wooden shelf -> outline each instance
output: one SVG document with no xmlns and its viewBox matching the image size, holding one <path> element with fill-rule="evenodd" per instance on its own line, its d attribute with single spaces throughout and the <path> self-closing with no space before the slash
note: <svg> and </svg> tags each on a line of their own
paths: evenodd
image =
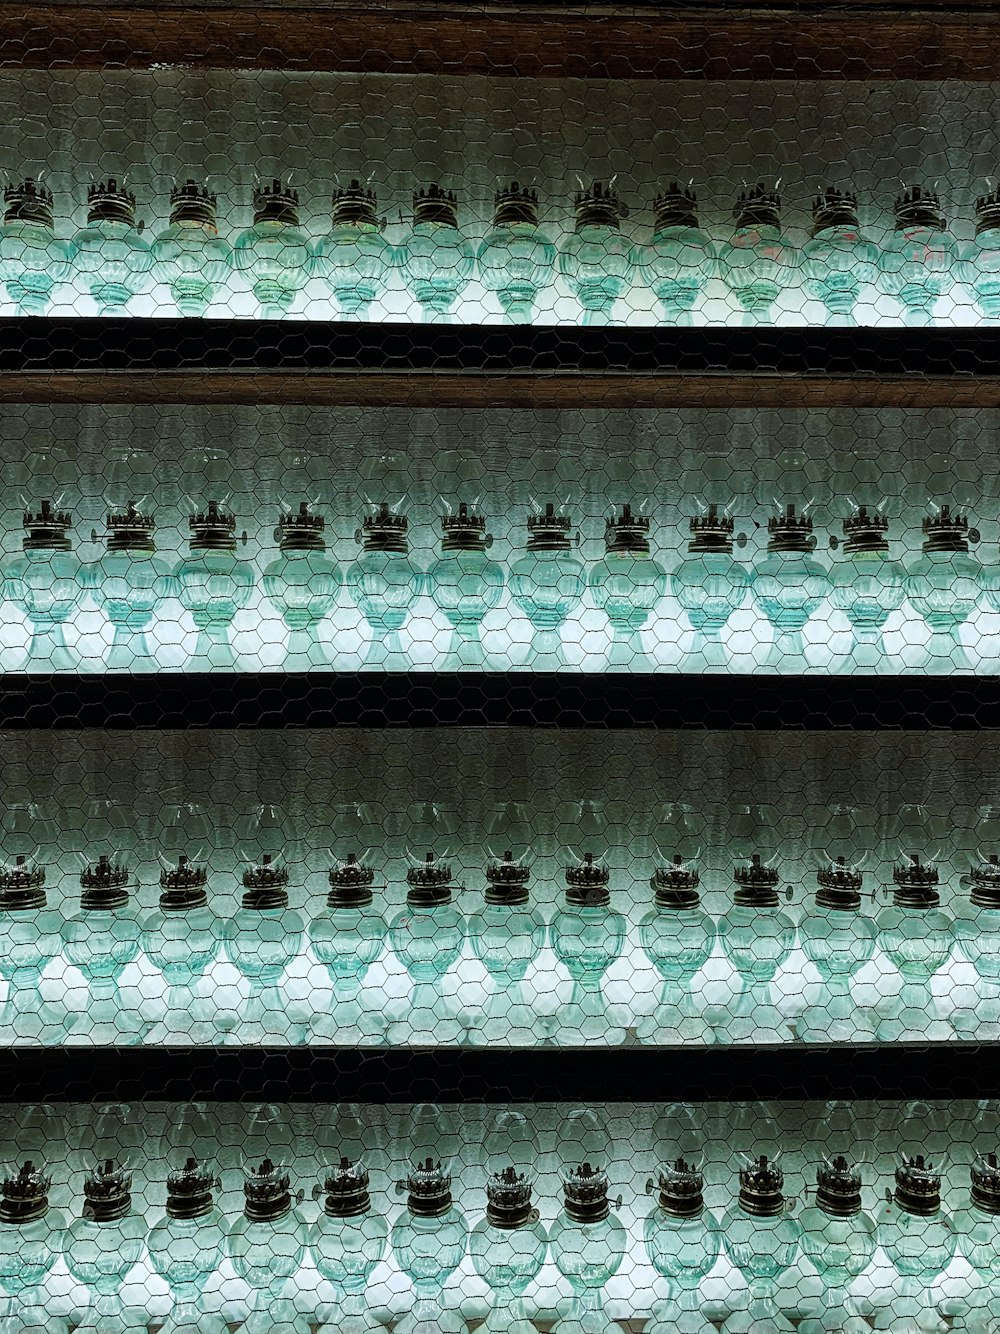
<svg viewBox="0 0 1000 1334">
<path fill-rule="evenodd" d="M 852 3 L 702 4 L 620 3 L 441 3 L 436 0 L 383 0 L 367 5 L 345 0 L 309 4 L 280 0 L 261 5 L 171 0 L 157 5 L 118 0 L 103 4 L 40 1 L 5 6 L 0 17 L 0 56 L 6 67 L 147 68 L 152 66 L 548 77 L 691 79 L 994 79 L 1000 76 L 1000 44 L 996 39 L 996 8 L 986 0 L 927 0 L 918 6 L 862 0 Z"/>
</svg>

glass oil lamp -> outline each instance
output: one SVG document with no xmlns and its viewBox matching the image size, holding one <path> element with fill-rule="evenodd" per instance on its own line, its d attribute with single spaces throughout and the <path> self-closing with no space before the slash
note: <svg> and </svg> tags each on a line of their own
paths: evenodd
<svg viewBox="0 0 1000 1334">
<path fill-rule="evenodd" d="M 801 1225 L 791 1214 L 791 1203 L 784 1196 L 784 1175 L 776 1160 L 762 1153 L 755 1158 L 744 1156 L 739 1171 L 739 1192 L 737 1202 L 726 1211 L 721 1221 L 724 1248 L 730 1261 L 744 1276 L 750 1291 L 749 1314 L 735 1313 L 724 1323 L 723 1330 L 748 1327 L 758 1334 L 786 1334 L 793 1328 L 778 1306 L 776 1296 L 777 1281 L 795 1262 L 801 1240 Z"/>
<path fill-rule="evenodd" d="M 260 183 L 253 191 L 253 224 L 236 238 L 233 250 L 233 267 L 248 283 L 258 304 L 261 319 L 279 319 L 287 314 L 309 276 L 310 260 L 308 236 L 299 224 L 299 194 L 276 178 L 270 184 Z"/>
<path fill-rule="evenodd" d="M 644 917 L 640 925 L 640 938 L 643 949 L 663 980 L 659 1002 L 654 1012 L 640 1023 L 636 1034 L 640 1040 L 660 1045 L 711 1041 L 710 1028 L 695 1004 L 691 989 L 692 980 L 713 952 L 716 936 L 715 924 L 700 906 L 699 873 L 695 866 L 677 853 L 671 862 L 656 869 L 650 883 L 654 893 L 654 906 Z"/>
<path fill-rule="evenodd" d="M 602 978 L 621 955 L 625 944 L 626 924 L 624 916 L 611 908 L 610 871 L 607 863 L 589 851 L 579 854 L 567 848 L 564 903 L 551 922 L 551 943 L 554 953 L 570 974 L 572 987 L 568 1001 L 557 1009 L 550 1026 L 550 1038 L 557 1045 L 617 1045 L 625 1040 L 625 1029 L 611 1020 L 602 993 Z"/>
<path fill-rule="evenodd" d="M 412 858 L 407 874 L 407 904 L 390 922 L 389 940 L 393 950 L 411 978 L 413 988 L 405 1011 L 389 1025 L 390 1045 L 447 1045 L 462 1040 L 466 1029 L 458 1016 L 456 1003 L 441 990 L 441 983 L 446 973 L 458 961 L 465 939 L 465 920 L 453 901 L 454 886 L 451 863 L 437 860 L 436 853 L 426 852 L 423 861 Z"/>
<path fill-rule="evenodd" d="M 251 1306 L 243 1328 L 247 1334 L 310 1334 L 310 1326 L 306 1317 L 298 1312 L 287 1289 L 305 1258 L 309 1226 L 298 1208 L 301 1192 L 293 1197 L 288 1169 L 266 1158 L 255 1167 L 247 1161 L 244 1166 L 244 1211 L 228 1230 L 227 1253 L 234 1269 L 253 1291 Z"/>
<path fill-rule="evenodd" d="M 174 575 L 181 604 L 191 615 L 198 632 L 195 652 L 190 664 L 191 669 L 235 669 L 236 662 L 229 636 L 230 629 L 237 613 L 249 602 L 254 585 L 254 574 L 251 566 L 237 556 L 236 518 L 217 501 L 210 499 L 205 510 L 189 517 L 190 540 L 189 553 L 177 566 Z"/>
<path fill-rule="evenodd" d="M 148 287 L 154 260 L 152 249 L 141 233 L 143 229 L 135 223 L 136 198 L 113 178 L 88 187 L 88 224 L 76 233 L 70 243 L 71 264 L 76 274 L 80 276 L 102 315 L 122 315 L 131 299 Z"/>
<path fill-rule="evenodd" d="M 397 252 L 396 262 L 401 267 L 407 288 L 420 307 L 424 323 L 450 323 L 454 308 L 472 276 L 475 263 L 475 249 L 458 227 L 456 195 L 432 183 L 426 190 L 418 190 L 413 197 L 413 225 Z"/>
<path fill-rule="evenodd" d="M 219 1313 L 206 1310 L 204 1294 L 207 1283 L 220 1264 L 225 1253 L 227 1227 L 225 1219 L 214 1201 L 213 1191 L 221 1186 L 211 1169 L 189 1155 L 182 1165 L 168 1172 L 165 1214 L 152 1226 L 147 1239 L 147 1248 L 153 1268 L 168 1284 L 174 1299 L 173 1307 L 162 1329 L 167 1334 L 227 1334 L 228 1324 Z"/>
<path fill-rule="evenodd" d="M 43 999 L 40 988 L 40 977 L 48 963 L 60 953 L 62 918 L 58 912 L 47 907 L 45 868 L 23 854 L 16 854 L 12 861 L 0 867 L 0 972 L 7 984 L 7 997 L 0 1011 L 0 1031 L 9 1045 L 23 1042 L 49 1044 L 58 1041 L 74 1018 L 67 1015 L 68 1025 Z"/>
<path fill-rule="evenodd" d="M 803 628 L 829 592 L 830 582 L 827 569 L 811 555 L 816 546 L 811 515 L 797 511 L 795 503 L 788 502 L 781 513 L 769 517 L 767 556 L 753 568 L 751 588 L 754 598 L 772 626 L 773 639 L 763 665 L 775 671 L 800 670 L 804 659 Z"/>
<path fill-rule="evenodd" d="M 64 957 L 79 969 L 89 985 L 85 1019 L 74 1031 L 73 1040 L 95 1045 L 136 1045 L 144 1039 L 148 1025 L 139 1013 L 126 1007 L 119 991 L 120 978 L 125 968 L 138 957 L 141 934 L 138 910 L 130 900 L 130 873 L 127 865 L 102 852 L 96 861 L 85 865 L 80 875 L 81 895 L 78 913 L 63 922 Z"/>
<path fill-rule="evenodd" d="M 417 599 L 419 574 L 409 554 L 408 519 L 397 504 L 394 508 L 383 501 L 364 517 L 362 527 L 355 536 L 362 546 L 361 554 L 346 568 L 346 587 L 372 631 L 372 638 L 364 665 L 385 670 L 405 670 L 410 666 L 398 635 Z"/>
<path fill-rule="evenodd" d="M 874 1025 L 867 1011 L 857 1005 L 851 993 L 852 977 L 873 958 L 878 931 L 873 918 L 863 911 L 864 869 L 874 850 L 876 817 L 872 809 L 840 802 L 830 808 L 807 808 L 805 817 L 809 831 L 810 857 L 817 885 L 814 902 L 801 931 L 801 947 L 820 975 L 821 989 L 815 1002 L 807 1006 L 797 1021 L 796 1033 L 799 1040 L 817 1042 L 865 1042 L 874 1040 Z"/>
<path fill-rule="evenodd" d="M 486 518 L 467 503 L 461 501 L 454 510 L 441 516 L 442 540 L 439 558 L 430 567 L 427 578 L 432 599 L 453 628 L 447 658 L 448 664 L 460 667 L 484 667 L 485 659 L 480 635 L 483 618 L 500 603 L 505 581 L 504 569 L 487 555 L 494 539 L 486 530 Z"/>
<path fill-rule="evenodd" d="M 991 190 L 989 194 L 977 198 L 975 206 L 975 238 L 960 247 L 958 273 L 962 281 L 972 289 L 978 310 L 986 323 L 995 324 L 1000 317 L 1000 190 Z M 0 257 L 3 253 L 3 241 L 0 237 Z"/>
<path fill-rule="evenodd" d="M 918 1331 L 939 1330 L 945 1327 L 935 1308 L 931 1292 L 932 1285 L 949 1266 L 956 1252 L 958 1240 L 953 1222 L 941 1206 L 943 1158 L 922 1153 L 905 1153 L 895 1171 L 895 1192 L 889 1193 L 878 1219 L 878 1240 L 902 1280 L 900 1291 L 892 1294 L 888 1303 L 879 1310 L 875 1324 L 876 1330 L 888 1330 L 895 1334 L 914 1334 Z"/>
<path fill-rule="evenodd" d="M 401 1334 L 464 1334 L 465 1323 L 459 1310 L 446 1303 L 445 1286 L 466 1255 L 469 1238 L 467 1223 L 452 1197 L 452 1161 L 459 1144 L 454 1120 L 441 1108 L 426 1104 L 417 1106 L 411 1115 L 408 1137 L 410 1163 L 405 1180 L 397 1182 L 397 1193 L 406 1197 L 406 1207 L 396 1220 L 391 1231 L 392 1251 L 400 1269 L 410 1281 L 415 1295 L 414 1305 L 394 1327 Z"/>
<path fill-rule="evenodd" d="M 538 293 L 553 281 L 556 261 L 556 247 L 540 225 L 537 192 L 519 185 L 516 181 L 496 193 L 493 223 L 477 250 L 477 263 L 483 286 L 497 297 L 507 324 L 531 324 Z"/>
<path fill-rule="evenodd" d="M 889 616 L 900 609 L 906 597 L 905 583 L 906 573 L 901 564 L 891 559 L 888 537 L 889 525 L 887 516 L 862 504 L 843 523 L 845 559 L 833 563 L 829 574 L 831 604 L 846 615 L 852 630 L 852 643 L 848 654 L 837 670 L 850 674 L 884 670 L 885 654 L 882 633 Z"/>
<path fill-rule="evenodd" d="M 877 247 L 861 235 L 858 221 L 857 198 L 852 193 L 828 187 L 813 201 L 811 238 L 801 250 L 806 295 L 823 303 L 827 313 L 826 324 L 852 328 L 856 322 L 854 314 L 863 289 L 875 281 L 879 253 Z"/>
<path fill-rule="evenodd" d="M 65 1219 L 61 1211 L 51 1207 L 49 1201 L 51 1178 L 42 1165 L 29 1159 L 4 1175 L 0 1188 L 0 1288 L 5 1296 L 0 1326 L 8 1334 L 66 1334 L 66 1322 L 48 1310 L 43 1284 L 62 1252 Z"/>
<path fill-rule="evenodd" d="M 764 862 L 760 854 L 752 853 L 748 861 L 735 867 L 733 904 L 718 923 L 719 939 L 727 957 L 739 974 L 740 989 L 723 1020 L 719 1040 L 725 1042 L 757 1042 L 762 1032 L 767 1032 L 771 1041 L 791 1041 L 792 1034 L 789 1024 L 772 1000 L 770 987 L 778 970 L 791 954 L 795 944 L 796 930 L 793 919 L 780 908 L 779 875 L 777 868 Z"/>
<path fill-rule="evenodd" d="M 606 519 L 605 554 L 589 571 L 589 589 L 595 605 L 607 615 L 613 635 L 608 659 L 609 665 L 632 671 L 649 670 L 652 665 L 643 648 L 641 634 L 667 590 L 667 576 L 662 566 L 651 555 L 649 537 L 650 519 L 625 503 L 620 513 Z"/>
<path fill-rule="evenodd" d="M 108 670 L 132 671 L 155 670 L 156 664 L 146 634 L 159 604 L 171 591 L 171 572 L 166 562 L 156 554 L 154 517 L 139 512 L 133 500 L 121 511 L 107 514 L 106 551 L 99 561 L 86 567 L 84 574 L 85 584 L 96 605 L 105 613 L 113 629 L 113 640 L 105 662 Z"/>
<path fill-rule="evenodd" d="M 663 307 L 665 323 L 675 326 L 689 326 L 692 322 L 691 311 L 697 303 L 708 281 L 715 277 L 718 265 L 716 249 L 711 239 L 698 225 L 696 194 L 690 187 L 684 189 L 674 181 L 653 201 L 654 221 L 652 240 L 648 245 L 638 246 L 632 251 L 632 263 L 643 281 L 652 291 Z"/>
<path fill-rule="evenodd" d="M 647 1194 L 656 1196 L 654 1206 L 645 1221 L 643 1232 L 646 1251 L 654 1270 L 667 1281 L 667 1298 L 655 1305 L 652 1321 L 646 1327 L 647 1334 L 708 1334 L 713 1327 L 703 1313 L 700 1284 L 713 1268 L 720 1254 L 722 1238 L 717 1218 L 704 1205 L 703 1153 L 700 1142 L 687 1128 L 689 1110 L 681 1104 L 671 1104 L 653 1128 L 661 1155 L 655 1177 L 646 1182 Z M 681 1125 L 686 1133 L 677 1133 Z"/>
<path fill-rule="evenodd" d="M 168 987 L 164 1017 L 150 1034 L 149 1041 L 158 1044 L 174 1043 L 195 1044 L 213 1041 L 214 1033 L 207 1005 L 196 993 L 197 984 L 218 958 L 222 945 L 221 923 L 207 901 L 207 867 L 193 863 L 182 853 L 176 863 L 161 869 L 158 907 L 142 923 L 142 948 L 147 957 L 163 974 Z"/>
<path fill-rule="evenodd" d="M 955 926 L 952 917 L 940 907 L 939 872 L 936 864 L 923 862 L 919 854 L 910 852 L 893 869 L 893 895 L 891 904 L 879 913 L 877 920 L 879 946 L 902 974 L 903 985 L 895 1012 L 879 1021 L 876 1034 L 881 1041 L 947 1041 L 955 1037 L 951 1025 L 938 1017 L 930 980 L 951 956 Z"/>
<path fill-rule="evenodd" d="M 968 1204 L 954 1215 L 953 1224 L 958 1237 L 958 1249 L 982 1283 L 977 1303 L 970 1302 L 968 1311 L 954 1323 L 961 1334 L 986 1334 L 995 1321 L 997 1282 L 1000 1277 L 1000 1165 L 996 1152 L 990 1151 L 976 1157 L 970 1167 L 971 1185 Z"/>
<path fill-rule="evenodd" d="M 192 179 L 170 190 L 169 226 L 155 238 L 152 247 L 155 276 L 168 287 L 179 313 L 186 317 L 200 317 L 205 315 L 216 291 L 227 281 L 232 261 L 230 246 L 218 236 L 217 215 L 217 196 Z"/>
<path fill-rule="evenodd" d="M 315 1016 L 312 1032 L 320 1039 L 346 1045 L 379 1044 L 385 1041 L 386 1022 L 384 1014 L 367 1011 L 361 1004 L 360 993 L 366 974 L 383 950 L 388 928 L 385 918 L 374 905 L 375 870 L 365 861 L 366 853 L 350 852 L 330 869 L 328 874 L 329 890 L 325 909 L 309 922 L 308 937 L 314 954 L 327 969 L 333 984 L 333 1003 L 329 1012 Z"/>
<path fill-rule="evenodd" d="M 527 519 L 528 539 L 526 552 L 512 564 L 509 574 L 509 585 L 513 602 L 528 618 L 533 629 L 528 664 L 535 671 L 553 670 L 565 665 L 561 634 L 565 622 L 581 603 L 587 584 L 584 563 L 573 549 L 572 521 L 569 516 L 557 512 L 554 504 L 547 503 L 543 511 L 530 514 Z"/>
<path fill-rule="evenodd" d="M 520 1112 L 507 1107 L 492 1116 L 483 1144 L 483 1165 L 486 1170 L 486 1214 L 471 1231 L 470 1250 L 475 1270 L 491 1289 L 494 1301 L 482 1327 L 486 1334 L 535 1334 L 535 1327 L 525 1312 L 524 1293 L 542 1270 L 548 1250 L 548 1236 L 531 1197 L 538 1163 L 537 1139 L 530 1121 Z"/>
<path fill-rule="evenodd" d="M 974 614 L 984 585 L 988 603 L 993 603 L 989 588 L 989 578 L 982 564 L 968 553 L 970 542 L 978 541 L 978 530 L 969 528 L 968 518 L 944 504 L 922 519 L 923 555 L 907 566 L 905 583 L 906 595 L 912 607 L 927 623 L 932 635 L 914 668 L 927 673 L 948 673 L 973 670 L 960 639 L 961 626 Z"/>
<path fill-rule="evenodd" d="M 868 1267 L 874 1257 L 878 1242 L 876 1223 L 862 1208 L 862 1180 L 860 1167 L 843 1154 L 834 1152 L 818 1167 L 813 1204 L 799 1215 L 802 1251 L 819 1274 L 823 1287 L 820 1313 L 803 1321 L 804 1334 L 865 1334 L 868 1324 L 857 1312 L 850 1293 L 850 1286 Z"/>
<path fill-rule="evenodd" d="M 631 248 L 621 232 L 621 219 L 628 214 L 615 189 L 598 181 L 589 189 L 578 192 L 575 199 L 575 227 L 559 251 L 559 270 L 582 309 L 584 325 L 605 325 L 611 323 L 613 307 L 633 281 L 633 264 Z"/>
<path fill-rule="evenodd" d="M 364 1300 L 370 1277 L 386 1255 L 389 1229 L 384 1216 L 371 1208 L 369 1172 L 363 1159 L 344 1152 L 337 1161 L 324 1164 L 322 1183 L 314 1187 L 313 1198 L 323 1198 L 322 1213 L 309 1230 L 309 1247 L 318 1272 L 336 1290 L 337 1310 L 333 1319 L 319 1324 L 320 1334 L 377 1334 L 382 1327 Z"/>
<path fill-rule="evenodd" d="M 386 220 L 378 218 L 376 194 L 353 179 L 347 187 L 334 190 L 332 198 L 332 229 L 312 246 L 311 272 L 324 280 L 343 319 L 362 321 L 369 319 L 371 305 L 384 294 L 396 260 L 395 251 L 383 234 Z"/>
<path fill-rule="evenodd" d="M 4 187 L 4 216 L 0 231 L 0 279 L 4 284 L 6 294 L 19 315 L 43 315 L 47 312 L 54 288 L 67 280 L 70 274 L 71 249 L 68 243 L 56 236 L 53 218 L 53 195 L 42 183 L 29 178 L 18 184 Z"/>
<path fill-rule="evenodd" d="M 264 1045 L 276 1041 L 295 1046 L 305 1041 L 306 1028 L 292 1014 L 278 984 L 285 971 L 298 956 L 303 945 L 305 928 L 302 916 L 289 906 L 287 867 L 274 859 L 272 854 L 265 853 L 243 871 L 243 894 L 240 910 L 224 924 L 223 934 L 227 957 L 249 982 L 250 990 L 245 1006 L 234 1027 L 227 1030 L 223 1040 L 227 1045 Z"/>
<path fill-rule="evenodd" d="M 297 512 L 280 515 L 276 532 L 279 548 L 279 555 L 264 568 L 263 585 L 266 596 L 281 616 L 289 631 L 289 642 L 283 666 L 290 671 L 307 670 L 329 666 L 329 657 L 319 637 L 319 626 L 335 607 L 342 580 L 340 567 L 326 555 L 325 520 L 322 515 L 311 511 L 308 502 L 302 501 Z"/>
<path fill-rule="evenodd" d="M 958 258 L 958 244 L 948 231 L 938 195 L 915 186 L 895 201 L 893 230 L 883 245 L 879 261 L 881 287 L 885 293 L 896 298 L 903 308 L 903 321 L 909 327 L 930 327 L 933 323 L 933 310 L 939 299 L 950 286 Z"/>
<path fill-rule="evenodd" d="M 992 1041 L 1000 1038 L 1000 856 L 984 849 L 977 854 L 969 875 L 962 878 L 962 883 L 970 885 L 969 898 L 962 903 L 955 920 L 956 937 L 963 953 L 976 970 L 978 982 L 974 1006 L 954 1011 L 951 1022 L 963 1035 L 978 1041 Z"/>
<path fill-rule="evenodd" d="M 627 1232 L 612 1209 L 610 1194 L 609 1146 L 607 1132 L 601 1117 L 591 1109 L 575 1109 L 564 1116 L 557 1133 L 557 1157 L 563 1192 L 563 1208 L 550 1230 L 550 1247 L 556 1267 L 570 1285 L 572 1296 L 568 1312 L 556 1321 L 553 1334 L 618 1334 L 618 1326 L 605 1311 L 604 1288 L 622 1266 L 628 1243 Z"/>
<path fill-rule="evenodd" d="M 92 1301 L 77 1329 L 89 1334 L 137 1334 L 147 1329 L 147 1312 L 129 1309 L 123 1305 L 121 1287 L 128 1273 L 143 1255 L 147 1226 L 140 1213 L 132 1212 L 132 1174 L 128 1167 L 112 1159 L 105 1159 L 86 1175 L 81 1215 L 70 1224 L 64 1235 L 64 1259 L 72 1277 L 90 1289 Z"/>
<path fill-rule="evenodd" d="M 799 258 L 781 231 L 781 199 L 777 193 L 761 184 L 740 195 L 734 210 L 736 228 L 730 240 L 720 251 L 719 265 L 722 278 L 743 312 L 743 323 L 749 325 L 773 323 L 773 307 L 782 291 L 791 287 Z"/>
<path fill-rule="evenodd" d="M 751 572 L 733 556 L 735 523 L 732 517 L 712 502 L 704 512 L 691 518 L 688 557 L 671 573 L 671 587 L 676 598 L 686 613 L 695 633 L 694 641 L 685 660 L 685 670 L 696 672 L 726 670 L 729 665 L 721 635 L 731 616 L 745 604 L 751 581 Z"/>
<path fill-rule="evenodd" d="M 37 512 L 26 511 L 23 516 L 23 554 L 7 562 L 3 581 L 4 596 L 22 609 L 31 627 L 32 635 L 28 651 L 28 669 L 46 671 L 76 671 L 81 665 L 79 654 L 67 645 L 65 629 L 83 599 L 85 577 L 81 563 L 72 549 L 72 516 L 43 499 Z"/>
</svg>

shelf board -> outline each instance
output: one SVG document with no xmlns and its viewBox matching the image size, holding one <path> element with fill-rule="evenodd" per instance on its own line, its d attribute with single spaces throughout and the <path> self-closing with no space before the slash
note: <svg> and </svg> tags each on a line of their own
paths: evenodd
<svg viewBox="0 0 1000 1334">
<path fill-rule="evenodd" d="M 446 1048 L 367 1050 L 306 1047 L 286 1049 L 238 1048 L 6 1048 L 0 1051 L 0 1102 L 211 1099 L 240 1100 L 493 1102 L 498 1101 L 662 1101 L 666 1087 L 672 1097 L 690 1101 L 853 1098 L 994 1098 L 1000 1095 L 1000 1062 L 995 1044 L 951 1043 L 848 1046 L 714 1046 L 479 1050 Z"/>
<path fill-rule="evenodd" d="M 118 0 L 103 4 L 39 1 L 4 6 L 0 19 L 0 56 L 6 67 L 130 68 L 175 67 L 546 77 L 693 79 L 994 79 L 1000 76 L 995 7 L 986 0 L 928 0 L 918 5 L 861 0 L 851 3 L 678 3 L 560 3 L 556 0 L 486 1 L 475 5 L 437 0 L 380 0 L 364 6 L 355 0 L 272 0 L 261 7 L 214 0 L 168 0 L 157 5 Z"/>
<path fill-rule="evenodd" d="M 789 406 L 1000 407 L 1000 338 L 993 329 L 687 328 L 593 328 L 331 323 L 327 322 L 116 318 L 0 318 L 0 402 L 154 403 L 158 402 L 277 404 L 591 408 Z"/>
<path fill-rule="evenodd" d="M 367 671 L 350 673 L 215 673 L 0 675 L 0 730 L 43 728 L 75 729 L 274 728 L 395 728 L 482 726 L 619 729 L 749 729 L 759 731 L 979 730 L 1000 728 L 1000 677 L 860 677 L 562 673 L 389 673 Z"/>
</svg>

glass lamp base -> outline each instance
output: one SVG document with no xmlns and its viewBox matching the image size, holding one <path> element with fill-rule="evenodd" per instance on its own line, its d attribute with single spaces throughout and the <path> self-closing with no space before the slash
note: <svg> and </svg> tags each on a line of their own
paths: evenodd
<svg viewBox="0 0 1000 1334">
<path fill-rule="evenodd" d="M 151 1026 L 138 1011 L 126 1007 L 117 992 L 111 997 L 96 998 L 91 990 L 86 1012 L 77 1019 L 65 1038 L 68 1044 L 103 1046 L 119 1046 L 139 1045 L 144 1041 Z"/>
<path fill-rule="evenodd" d="M 346 1313 L 340 1311 L 329 1320 L 321 1323 L 317 1326 L 317 1334 L 384 1334 L 385 1326 L 377 1320 L 371 1311 L 366 1310 L 362 1312 Z"/>
<path fill-rule="evenodd" d="M 409 1001 L 400 1012 L 391 1017 L 387 1032 L 387 1038 L 390 1046 L 424 1046 L 453 1045 L 467 1040 L 468 1023 L 459 1016 L 457 1002 L 442 993 L 436 983 L 421 983 L 415 986 Z"/>
<path fill-rule="evenodd" d="M 651 1322 L 644 1327 L 644 1334 L 717 1334 L 717 1329 L 700 1311 L 680 1309 L 674 1301 L 668 1300 L 656 1303 L 653 1308 Z"/>
<path fill-rule="evenodd" d="M 818 1317 L 805 1318 L 798 1326 L 799 1334 L 871 1334 L 871 1327 L 864 1318 L 843 1308 L 839 1309 L 826 1308 Z"/>
<path fill-rule="evenodd" d="M 28 1043 L 40 1045 L 53 1045 L 60 1042 L 77 1021 L 78 1016 L 68 1013 L 64 1014 L 41 999 L 37 989 L 33 989 L 28 998 L 20 993 L 0 1009 L 0 1042 L 7 1044 Z"/>
<path fill-rule="evenodd" d="M 0 1334 L 68 1334 L 68 1322 L 63 1318 L 52 1313 L 43 1305 L 19 1306 L 10 1313 L 0 1317 Z"/>
<path fill-rule="evenodd" d="M 552 1334 L 621 1334 L 621 1327 L 601 1310 L 592 1310 L 579 1314 L 570 1314 L 556 1322 L 552 1327 Z"/>
<path fill-rule="evenodd" d="M 478 1328 L 477 1334 L 537 1334 L 537 1327 L 524 1315 L 522 1302 L 517 1299 L 511 1299 L 501 1293 L 497 1298 L 486 1319 Z"/>
<path fill-rule="evenodd" d="M 388 1022 L 384 1013 L 366 1010 L 355 1002 L 346 1004 L 334 1002 L 332 1010 L 315 1016 L 311 1026 L 313 1035 L 318 1041 L 341 1046 L 388 1046 L 387 1030 Z"/>
<path fill-rule="evenodd" d="M 212 1045 L 217 1039 L 217 1028 L 211 1020 L 197 1018 L 187 1014 L 170 1012 L 151 1028 L 145 1039 L 146 1044 L 154 1046 L 169 1046 Z"/>
<path fill-rule="evenodd" d="M 290 1299 L 281 1299 L 261 1303 L 266 1309 L 255 1309 L 250 1312 L 245 1323 L 242 1327 L 243 1334 L 311 1334 L 310 1322 L 304 1314 L 298 1312 Z"/>
<path fill-rule="evenodd" d="M 732 1312 L 721 1327 L 722 1334 L 792 1334 L 794 1327 L 788 1319 L 770 1302 L 771 1309 L 766 1312 L 755 1311 L 753 1302 L 750 1307 Z"/>
<path fill-rule="evenodd" d="M 675 1005 L 660 1005 L 652 1013 L 641 1020 L 636 1031 L 639 1042 L 656 1045 L 711 1044 L 716 1041 L 716 1031 L 704 1015 L 693 1013 L 686 1014 Z"/>
<path fill-rule="evenodd" d="M 548 1039 L 551 1044 L 557 1046 L 601 1045 L 606 1046 L 620 1045 L 627 1037 L 626 1029 L 611 1018 L 603 998 L 599 978 L 586 985 L 576 980 L 569 1001 L 558 1008 L 548 1022 Z"/>
<path fill-rule="evenodd" d="M 875 1040 L 875 1022 L 873 1016 L 866 1010 L 856 1007 L 844 1011 L 822 1001 L 808 1006 L 797 1019 L 795 1026 L 797 1039 L 801 1041 L 822 1043 L 833 1042 L 864 1043 Z"/>
<path fill-rule="evenodd" d="M 767 1043 L 784 1043 L 794 1041 L 794 1034 L 791 1025 L 771 1000 L 769 993 L 770 983 L 757 980 L 735 999 L 728 1009 L 714 1008 L 710 1016 L 717 1035 L 716 1040 L 721 1043 L 759 1043 L 765 1033 Z"/>
<path fill-rule="evenodd" d="M 158 1334 L 229 1334 L 229 1323 L 218 1313 L 208 1313 L 189 1310 L 175 1317 L 172 1313 L 160 1330 Z"/>
<path fill-rule="evenodd" d="M 466 1334 L 467 1326 L 459 1310 L 441 1306 L 434 1302 L 426 1299 L 420 1302 L 394 1326 L 394 1334 Z"/>
<path fill-rule="evenodd" d="M 959 1033 L 978 1040 L 993 1041 L 1000 1039 L 1000 985 L 993 979 L 983 979 L 980 983 L 975 1001 L 972 1005 L 954 1009 L 950 1017 L 950 1022 Z"/>
<path fill-rule="evenodd" d="M 947 1042 L 955 1039 L 955 1031 L 952 1025 L 938 1015 L 936 1005 L 928 987 L 910 984 L 904 986 L 902 993 L 879 1021 L 876 1030 L 877 1041 L 884 1042 L 916 1041 L 923 1042 Z"/>
<path fill-rule="evenodd" d="M 141 1310 L 119 1306 L 113 1311 L 103 1311 L 95 1307 L 88 1308 L 76 1330 L 85 1334 L 147 1334 L 148 1326 L 148 1314 Z"/>
<path fill-rule="evenodd" d="M 524 1001 L 509 1003 L 502 992 L 494 992 L 488 999 L 480 1015 L 476 1016 L 468 1029 L 468 1041 L 473 1045 L 482 1047 L 499 1045 L 514 1046 L 532 1046 L 544 1042 L 547 1036 L 547 1024 L 545 1018 L 539 1015 Z"/>
<path fill-rule="evenodd" d="M 263 1017 L 239 1019 L 231 1028 L 224 1028 L 219 1043 L 224 1046 L 256 1046 L 279 1045 L 295 1046 L 304 1045 L 308 1035 L 307 1026 L 281 1014 L 271 1014 Z"/>
</svg>

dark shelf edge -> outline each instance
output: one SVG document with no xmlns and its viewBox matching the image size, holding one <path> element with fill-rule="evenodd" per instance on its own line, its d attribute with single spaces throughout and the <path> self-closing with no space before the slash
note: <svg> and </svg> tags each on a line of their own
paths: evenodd
<svg viewBox="0 0 1000 1334">
<path fill-rule="evenodd" d="M 525 1049 L 397 1049 L 384 1051 L 311 1048 L 277 1049 L 7 1048 L 0 1051 L 0 1102 L 61 1101 L 267 1100 L 403 1102 L 608 1101 L 720 1101 L 749 1099 L 904 1098 L 983 1098 L 1000 1096 L 1000 1046 L 963 1043 L 928 1045 L 590 1048 L 577 1050 Z"/>
<path fill-rule="evenodd" d="M 395 673 L 365 672 L 320 674 L 171 672 L 154 675 L 0 676 L 0 729 L 57 728 L 61 729 L 290 728 L 395 728 L 485 726 L 566 728 L 855 731 L 886 730 L 979 730 L 1000 728 L 1000 677 L 687 676 L 678 674 Z"/>
</svg>

